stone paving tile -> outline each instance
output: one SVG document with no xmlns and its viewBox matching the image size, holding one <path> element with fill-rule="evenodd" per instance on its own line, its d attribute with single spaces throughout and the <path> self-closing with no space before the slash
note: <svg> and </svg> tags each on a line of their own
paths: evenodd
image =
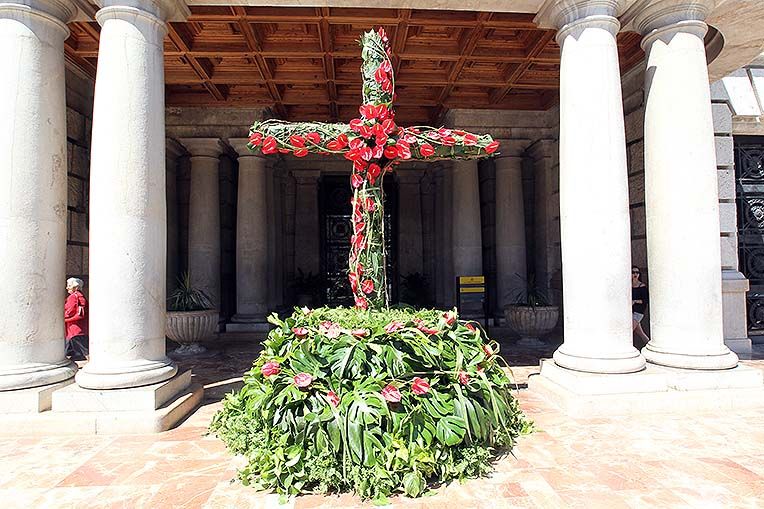
<svg viewBox="0 0 764 509">
<path fill-rule="evenodd" d="M 494 472 L 486 478 L 447 485 L 420 499 L 391 497 L 392 507 L 411 509 L 478 509 L 582 507 L 588 508 L 756 508 L 764 506 L 764 406 L 723 415 L 706 414 L 644 415 L 616 418 L 571 419 L 534 394 L 522 389 L 516 392 L 522 408 L 536 424 L 537 432 L 520 439 L 514 451 L 496 461 Z M 256 344 L 219 344 L 205 357 L 181 360 L 182 366 L 193 368 L 195 380 L 208 387 L 204 403 L 176 429 L 156 435 L 73 437 L 24 437 L 0 439 L 0 508 L 231 508 L 330 509 L 348 507 L 374 507 L 352 496 L 305 496 L 291 499 L 281 506 L 277 495 L 257 492 L 235 481 L 237 467 L 243 465 L 243 458 L 231 457 L 217 438 L 206 434 L 210 419 L 221 406 L 220 399 L 240 384 L 241 374 L 249 368 L 256 351 Z M 546 350 L 524 351 L 503 347 L 519 378 L 538 370 L 538 355 L 552 355 L 553 343 Z M 764 348 L 758 347 L 750 364 L 764 369 Z"/>
</svg>

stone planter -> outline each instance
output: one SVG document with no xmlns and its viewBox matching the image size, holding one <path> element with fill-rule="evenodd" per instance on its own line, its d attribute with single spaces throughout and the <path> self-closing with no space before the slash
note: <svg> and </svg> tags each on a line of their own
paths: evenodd
<svg viewBox="0 0 764 509">
<path fill-rule="evenodd" d="M 521 336 L 519 344 L 535 346 L 541 345 L 540 338 L 550 333 L 556 325 L 559 317 L 559 306 L 536 306 L 536 307 L 513 305 L 505 306 L 505 317 L 510 327 Z"/>
<path fill-rule="evenodd" d="M 173 353 L 183 355 L 194 354 L 202 352 L 206 350 L 200 343 L 206 339 L 211 338 L 215 332 L 219 321 L 219 312 L 216 310 L 203 310 L 201 311 L 175 311 L 167 312 L 166 329 L 166 334 L 168 338 L 182 345 Z"/>
</svg>

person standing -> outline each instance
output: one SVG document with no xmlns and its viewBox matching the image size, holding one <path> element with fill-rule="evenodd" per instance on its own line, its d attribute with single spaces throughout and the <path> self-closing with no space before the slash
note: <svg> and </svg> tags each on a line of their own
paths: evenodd
<svg viewBox="0 0 764 509">
<path fill-rule="evenodd" d="M 647 285 L 641 281 L 641 273 L 639 268 L 635 266 L 632 269 L 632 321 L 633 331 L 645 345 L 651 340 L 641 327 L 641 322 L 644 317 L 649 298 Z"/>
<path fill-rule="evenodd" d="M 69 278 L 66 283 L 66 289 L 69 295 L 66 300 L 64 308 L 64 317 L 66 337 L 66 355 L 70 357 L 74 361 L 88 360 L 89 341 L 88 336 L 88 304 L 82 292 L 83 284 L 83 280 L 76 278 Z"/>
</svg>

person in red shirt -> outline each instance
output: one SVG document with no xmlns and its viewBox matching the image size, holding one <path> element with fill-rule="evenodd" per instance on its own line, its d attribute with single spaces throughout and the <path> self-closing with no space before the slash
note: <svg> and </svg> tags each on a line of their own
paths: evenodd
<svg viewBox="0 0 764 509">
<path fill-rule="evenodd" d="M 69 295 L 66 300 L 64 308 L 64 316 L 66 339 L 66 355 L 75 361 L 88 360 L 89 341 L 88 334 L 88 320 L 87 301 L 82 293 L 83 281 L 77 278 L 68 278 L 66 285 L 66 289 Z"/>
</svg>

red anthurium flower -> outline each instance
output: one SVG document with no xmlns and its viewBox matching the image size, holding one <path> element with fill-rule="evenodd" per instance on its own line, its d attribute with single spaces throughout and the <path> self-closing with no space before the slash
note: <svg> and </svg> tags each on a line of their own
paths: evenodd
<svg viewBox="0 0 764 509">
<path fill-rule="evenodd" d="M 270 361 L 265 363 L 261 368 L 261 372 L 263 376 L 268 377 L 273 375 L 277 375 L 280 371 L 279 362 Z"/>
<path fill-rule="evenodd" d="M 380 166 L 375 163 L 371 163 L 368 168 L 368 173 L 370 181 L 373 184 L 376 179 L 378 178 L 381 173 L 381 169 Z"/>
<path fill-rule="evenodd" d="M 387 79 L 387 74 L 384 69 L 380 66 L 375 72 L 374 78 L 377 83 L 381 83 Z"/>
<path fill-rule="evenodd" d="M 441 143 L 446 146 L 451 146 L 455 145 L 456 141 L 454 137 L 449 135 L 450 136 L 442 136 L 441 139 Z"/>
<path fill-rule="evenodd" d="M 376 135 L 375 140 L 375 144 L 378 146 L 384 146 L 388 140 L 388 136 L 384 132 Z"/>
<path fill-rule="evenodd" d="M 319 326 L 319 333 L 324 335 L 331 339 L 337 338 L 341 333 L 341 329 L 339 325 L 330 321 L 322 321 Z"/>
<path fill-rule="evenodd" d="M 350 281 L 352 291 L 355 293 L 357 289 L 358 277 L 356 273 L 354 272 L 350 272 L 348 273 L 349 283 Z"/>
<path fill-rule="evenodd" d="M 438 133 L 442 136 L 449 136 L 452 134 L 452 130 L 442 127 L 438 129 Z"/>
<path fill-rule="evenodd" d="M 367 197 L 364 205 L 365 209 L 369 212 L 373 212 L 376 208 L 376 203 L 374 199 L 370 197 Z"/>
<path fill-rule="evenodd" d="M 333 391 L 329 390 L 326 396 L 329 403 L 334 407 L 338 407 L 340 403 L 340 399 L 337 394 Z"/>
<path fill-rule="evenodd" d="M 359 173 L 363 173 L 366 168 L 367 164 L 368 163 L 360 158 L 354 161 L 353 162 L 353 170 Z"/>
<path fill-rule="evenodd" d="M 398 151 L 395 145 L 389 145 L 384 148 L 384 152 L 383 153 L 385 157 L 389 159 L 393 159 L 397 157 L 398 155 Z"/>
<path fill-rule="evenodd" d="M 392 67 L 390 61 L 388 60 L 384 60 L 381 65 L 382 68 L 388 73 L 392 71 Z"/>
<path fill-rule="evenodd" d="M 351 140 L 350 139 L 349 145 L 351 149 L 359 149 L 365 147 L 366 145 L 365 141 L 361 138 L 360 137 L 356 137 Z"/>
<path fill-rule="evenodd" d="M 338 151 L 345 147 L 336 140 L 332 140 L 327 143 L 327 148 L 330 150 L 334 151 Z"/>
<path fill-rule="evenodd" d="M 314 378 L 309 374 L 303 372 L 298 374 L 293 377 L 294 384 L 300 388 L 306 388 L 310 386 Z"/>
<path fill-rule="evenodd" d="M 261 142 L 263 137 L 261 133 L 257 132 L 253 132 L 250 136 L 249 138 L 249 142 L 254 146 L 258 146 Z"/>
<path fill-rule="evenodd" d="M 374 290 L 374 284 L 373 280 L 369 279 L 367 279 L 362 283 L 361 287 L 362 291 L 366 294 L 371 294 Z"/>
<path fill-rule="evenodd" d="M 392 92 L 393 88 L 392 83 L 390 80 L 386 80 L 382 82 L 381 87 L 383 91 L 388 93 Z"/>
<path fill-rule="evenodd" d="M 380 159 L 383 155 L 384 147 L 381 145 L 376 145 L 372 150 L 372 157 L 375 159 Z"/>
<path fill-rule="evenodd" d="M 277 150 L 277 141 L 273 136 L 269 136 L 264 139 L 261 150 L 263 154 L 274 154 Z"/>
<path fill-rule="evenodd" d="M 399 321 L 393 320 L 395 321 L 392 321 L 384 327 L 384 330 L 389 334 L 391 334 L 400 330 L 404 328 L 405 324 Z"/>
<path fill-rule="evenodd" d="M 304 147 L 305 141 L 305 139 L 301 136 L 297 135 L 293 135 L 289 137 L 290 144 L 296 147 Z"/>
<path fill-rule="evenodd" d="M 356 272 L 359 276 L 359 277 L 364 273 L 364 269 L 363 265 L 359 263 L 356 267 Z"/>
<path fill-rule="evenodd" d="M 411 144 L 416 143 L 417 141 L 417 137 L 412 134 L 410 134 L 406 133 L 408 134 L 404 134 L 402 138 L 406 143 Z"/>
<path fill-rule="evenodd" d="M 499 142 L 497 141 L 492 141 L 492 142 L 488 144 L 485 148 L 486 153 L 491 154 L 495 152 L 498 148 L 499 146 Z"/>
<path fill-rule="evenodd" d="M 435 152 L 435 151 L 432 145 L 428 143 L 424 143 L 420 145 L 419 149 L 420 153 L 423 157 L 427 157 L 432 156 Z"/>
<path fill-rule="evenodd" d="M 372 137 L 374 133 L 373 134 L 373 130 L 370 126 L 364 124 L 364 125 L 360 126 L 358 132 L 363 138 L 368 139 Z"/>
<path fill-rule="evenodd" d="M 355 173 L 353 173 L 351 177 L 351 184 L 353 188 L 357 189 L 361 187 L 363 183 L 363 179 L 359 174 Z"/>
<path fill-rule="evenodd" d="M 456 322 L 457 316 L 455 312 L 453 311 L 447 311 L 442 315 L 444 320 L 445 320 L 446 325 L 450 327 L 451 326 Z"/>
<path fill-rule="evenodd" d="M 290 153 L 290 150 L 289 150 L 285 148 L 279 148 L 278 151 L 279 153 L 286 154 Z"/>
<path fill-rule="evenodd" d="M 363 124 L 363 119 L 359 118 L 355 118 L 351 120 L 350 120 L 349 124 L 350 128 L 355 132 L 359 132 L 358 131 Z"/>
<path fill-rule="evenodd" d="M 366 329 L 353 329 L 351 332 L 352 335 L 358 337 L 365 337 L 369 335 L 369 331 Z"/>
<path fill-rule="evenodd" d="M 304 157 L 308 155 L 308 150 L 304 148 L 298 148 L 300 149 L 295 149 L 293 153 L 296 157 Z"/>
<path fill-rule="evenodd" d="M 395 403 L 400 402 L 401 398 L 401 394 L 399 390 L 394 386 L 389 384 L 381 390 L 381 394 L 383 398 L 389 402 Z"/>
<path fill-rule="evenodd" d="M 355 223 L 354 228 L 355 233 L 357 234 L 361 233 L 364 229 L 366 225 L 364 224 L 366 223 L 362 221 L 360 222 Z"/>
<path fill-rule="evenodd" d="M 396 147 L 398 152 L 398 156 L 402 159 L 406 160 L 411 158 L 411 153 L 410 148 L 408 143 L 403 140 L 397 140 Z"/>
<path fill-rule="evenodd" d="M 475 326 L 471 323 L 467 323 L 466 326 L 466 328 L 473 332 L 476 332 L 477 330 Z"/>
<path fill-rule="evenodd" d="M 348 144 L 348 138 L 346 134 L 343 133 L 337 136 L 336 140 L 344 146 Z"/>
<path fill-rule="evenodd" d="M 417 327 L 420 331 L 424 333 L 429 335 L 438 334 L 440 331 L 436 328 L 429 327 L 420 321 L 420 322 Z"/>
<path fill-rule="evenodd" d="M 425 380 L 419 377 L 415 377 L 412 382 L 412 392 L 417 395 L 423 395 L 429 392 L 431 387 L 429 383 Z"/>
<path fill-rule="evenodd" d="M 321 141 L 321 137 L 319 133 L 315 132 L 310 132 L 304 137 L 309 141 L 314 144 L 319 144 Z"/>
<path fill-rule="evenodd" d="M 344 157 L 348 160 L 353 161 L 359 160 L 360 158 L 360 153 L 359 149 L 351 149 L 344 153 Z"/>
<path fill-rule="evenodd" d="M 379 35 L 383 42 L 388 42 L 388 38 L 384 29 L 385 28 L 380 27 L 377 31 L 378 35 Z"/>
<path fill-rule="evenodd" d="M 388 118 L 389 112 L 387 105 L 383 103 L 376 106 L 376 117 L 381 121 L 386 120 L 384 119 Z"/>
<path fill-rule="evenodd" d="M 386 134 L 390 134 L 391 133 L 397 129 L 397 127 L 393 119 L 392 118 L 388 118 L 383 121 L 381 125 L 382 129 Z"/>
<path fill-rule="evenodd" d="M 364 310 L 368 309 L 368 302 L 364 297 L 356 296 L 355 299 L 355 306 L 359 309 Z"/>
<path fill-rule="evenodd" d="M 463 139 L 463 143 L 468 146 L 472 146 L 477 145 L 478 139 L 475 135 L 470 133 L 466 133 Z"/>
<path fill-rule="evenodd" d="M 370 161 L 373 157 L 373 153 L 370 147 L 363 147 L 363 148 L 359 149 L 360 155 L 361 158 L 366 161 Z"/>
<path fill-rule="evenodd" d="M 464 371 L 460 371 L 458 372 L 458 376 L 459 382 L 463 385 L 467 385 L 469 382 L 469 374 Z"/>
<path fill-rule="evenodd" d="M 308 328 L 302 327 L 294 327 L 293 326 L 292 331 L 297 337 L 301 339 L 307 336 L 309 332 Z"/>
</svg>

